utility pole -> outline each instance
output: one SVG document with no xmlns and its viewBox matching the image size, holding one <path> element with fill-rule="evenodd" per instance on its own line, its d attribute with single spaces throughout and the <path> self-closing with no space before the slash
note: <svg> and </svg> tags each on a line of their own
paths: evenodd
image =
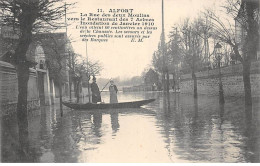
<svg viewBox="0 0 260 166">
<path fill-rule="evenodd" d="M 169 76 L 168 67 L 168 63 L 166 63 L 166 56 L 165 58 L 166 51 L 165 40 L 164 23 L 164 0 L 162 0 L 162 28 L 161 41 L 161 45 L 163 61 L 163 76 L 162 80 L 163 86 L 163 90 L 164 96 L 166 92 L 167 107 L 167 111 L 169 111 L 170 107 L 170 103 L 169 88 Z M 166 82 L 165 80 L 165 74 L 167 78 Z"/>
<path fill-rule="evenodd" d="M 165 39 L 164 24 L 164 0 L 162 0 L 162 28 L 161 43 L 162 52 L 163 60 L 163 76 L 162 80 L 163 84 L 163 91 L 169 93 L 169 76 L 168 65 L 166 63 L 166 57 L 165 53 L 166 55 Z M 167 78 L 166 82 L 165 80 L 165 74 Z"/>
<path fill-rule="evenodd" d="M 162 26 L 161 41 L 162 56 L 163 58 L 163 64 L 162 73 L 163 71 L 162 77 L 163 91 L 164 93 L 166 89 L 165 86 L 166 88 L 165 83 L 165 59 L 164 44 L 165 46 L 164 41 L 165 43 L 164 34 L 164 1 L 162 0 Z"/>
<path fill-rule="evenodd" d="M 88 92 L 89 104 L 91 101 L 90 90 L 89 81 L 90 77 L 89 72 L 89 63 L 88 59 L 87 46 L 87 38 L 86 40 L 86 53 L 87 67 L 87 75 L 88 85 L 87 83 L 88 87 Z M 86 32 L 85 31 L 85 33 L 86 33 Z"/>
<path fill-rule="evenodd" d="M 69 57 L 69 92 L 70 102 L 72 98 L 71 91 L 71 85 L 72 87 L 71 78 L 71 68 L 72 64 L 71 59 L 70 50 L 68 55 Z M 65 22 L 66 36 L 66 41 L 67 39 L 66 44 L 68 42 L 67 37 L 68 36 L 67 33 L 67 23 L 66 8 L 66 1 L 65 4 Z"/>
</svg>

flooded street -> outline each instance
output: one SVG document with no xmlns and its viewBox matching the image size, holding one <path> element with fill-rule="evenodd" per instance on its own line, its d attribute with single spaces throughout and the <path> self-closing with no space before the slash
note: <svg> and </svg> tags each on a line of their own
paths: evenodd
<svg viewBox="0 0 260 166">
<path fill-rule="evenodd" d="M 243 98 L 226 98 L 225 106 L 220 108 L 218 102 L 218 96 L 211 97 L 207 96 L 199 96 L 198 104 L 194 103 L 193 96 L 189 95 L 174 93 L 170 94 L 170 107 L 165 107 L 162 93 L 158 92 L 134 93 L 124 93 L 120 92 L 117 99 L 121 102 L 155 98 L 156 101 L 138 109 L 95 110 L 90 112 L 72 110 L 64 106 L 64 116 L 60 117 L 58 104 L 53 106 L 43 107 L 39 110 L 30 113 L 29 122 L 29 139 L 31 162 L 260 162 L 260 131 L 259 126 L 260 122 L 259 105 L 259 101 L 255 100 L 253 106 L 253 119 L 249 121 L 245 118 L 245 111 Z M 19 162 L 21 157 L 18 148 L 19 146 L 17 125 L 15 116 L 4 116 L 1 120 L 1 162 Z M 106 103 L 109 102 L 109 94 L 105 93 L 101 97 Z"/>
</svg>

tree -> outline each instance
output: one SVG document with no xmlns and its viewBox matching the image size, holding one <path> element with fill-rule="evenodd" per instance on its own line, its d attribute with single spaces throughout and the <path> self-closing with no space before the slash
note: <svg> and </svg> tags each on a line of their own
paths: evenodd
<svg viewBox="0 0 260 166">
<path fill-rule="evenodd" d="M 180 36 L 177 30 L 177 28 L 173 28 L 177 31 L 171 31 L 170 34 L 170 40 L 167 50 L 167 56 L 170 62 L 169 66 L 170 65 L 174 65 L 175 66 L 179 64 L 181 62 L 182 58 L 181 43 Z"/>
<path fill-rule="evenodd" d="M 151 85 L 156 84 L 158 86 L 159 81 L 159 77 L 158 73 L 157 73 L 152 69 L 150 68 L 146 73 L 144 77 L 144 83 L 147 85 Z"/>
<path fill-rule="evenodd" d="M 190 20 L 185 20 L 183 24 L 181 26 L 182 32 L 181 39 L 180 37 L 182 44 L 182 53 L 184 58 L 184 62 L 188 65 L 191 71 L 192 78 L 194 82 L 193 88 L 194 92 L 194 98 L 196 98 L 198 97 L 197 88 L 197 78 L 195 73 L 200 70 L 201 66 L 202 56 L 203 47 L 202 46 L 201 32 L 202 34 L 200 22 L 198 20 L 194 20 L 193 24 L 188 21 Z"/>
<path fill-rule="evenodd" d="M 161 39 L 158 45 L 158 49 L 153 53 L 152 62 L 153 68 L 154 66 L 155 71 L 161 74 L 162 78 L 161 82 L 162 82 L 163 91 L 166 92 L 167 95 L 169 95 L 169 69 L 168 69 L 170 64 L 169 61 L 170 60 L 169 55 L 167 52 L 167 44 L 165 44 L 164 37 L 164 31 L 161 35 Z M 165 78 L 166 75 L 166 80 Z"/>
<path fill-rule="evenodd" d="M 173 87 L 176 91 L 176 86 L 175 86 L 178 80 L 179 76 L 179 70 L 178 66 L 181 62 L 183 59 L 181 47 L 181 43 L 180 36 L 178 32 L 178 28 L 176 27 L 174 27 L 174 30 L 170 32 L 170 42 L 168 43 L 167 56 L 169 59 L 169 68 L 170 66 L 172 67 L 174 71 L 173 76 Z"/>
<path fill-rule="evenodd" d="M 28 131 L 27 108 L 27 94 L 29 75 L 29 68 L 36 64 L 30 61 L 26 57 L 26 53 L 32 40 L 33 32 L 37 32 L 51 28 L 53 29 L 58 28 L 63 24 L 57 22 L 64 14 L 64 6 L 61 2 L 61 0 L 0 0 L 0 14 L 3 18 L 1 23 L 7 26 L 14 27 L 19 30 L 19 37 L 17 45 L 13 56 L 14 58 L 12 62 L 16 68 L 18 80 L 18 94 L 17 111 L 17 115 L 19 130 L 19 138 L 21 145 L 22 153 L 24 154 L 28 152 L 29 145 L 28 140 Z M 71 5 L 67 5 L 68 8 Z"/>
<path fill-rule="evenodd" d="M 86 71 L 85 68 L 84 64 L 85 65 L 84 61 L 81 63 L 76 63 L 75 66 L 74 70 L 72 72 L 72 79 L 74 83 L 75 97 L 77 98 L 77 102 L 79 102 L 80 86 L 80 84 L 82 80 L 82 78 Z M 88 79 L 89 81 L 89 78 Z"/>
<path fill-rule="evenodd" d="M 102 64 L 98 61 L 90 61 L 92 60 L 87 61 L 79 54 L 75 54 L 74 52 L 70 52 L 70 56 L 68 56 L 69 60 L 69 63 L 67 64 L 71 75 L 71 80 L 73 81 L 75 93 L 75 97 L 77 98 L 77 102 L 79 102 L 79 97 L 80 93 L 81 85 L 86 86 L 88 87 L 89 85 L 90 76 L 97 77 L 103 69 L 103 68 Z"/>
<path fill-rule="evenodd" d="M 251 61 L 256 58 L 259 45 L 259 0 L 227 0 L 227 4 L 224 7 L 231 18 L 235 19 L 236 23 L 236 32 L 243 34 L 242 38 L 236 38 L 240 35 L 231 30 L 233 29 L 229 23 L 228 25 L 222 20 L 214 13 L 208 10 L 206 14 L 213 20 L 212 25 L 215 31 L 215 36 L 221 41 L 226 43 L 230 45 L 234 53 L 233 58 L 238 60 L 242 63 L 243 69 L 243 77 L 245 97 L 245 103 L 246 107 L 252 108 L 251 84 L 250 81 L 250 73 Z M 249 116 L 252 114 L 252 109 L 246 109 Z"/>
<path fill-rule="evenodd" d="M 163 61 L 162 63 L 163 59 L 161 55 L 160 57 L 160 54 L 159 49 L 158 51 L 154 51 L 152 59 L 152 64 L 156 72 L 160 73 L 161 74 L 162 74 L 163 66 Z"/>
<path fill-rule="evenodd" d="M 90 76 L 91 76 L 95 77 L 99 75 L 103 68 L 102 64 L 98 61 L 85 61 L 81 55 L 77 54 L 73 54 L 73 58 L 69 66 L 72 76 L 72 81 L 74 82 L 75 96 L 77 98 L 77 102 L 79 102 L 80 86 L 81 82 L 82 83 L 87 86 L 89 86 L 89 84 Z M 87 76 L 87 80 L 83 80 L 83 78 L 86 78 Z M 83 82 L 84 81 L 86 82 Z"/>
</svg>

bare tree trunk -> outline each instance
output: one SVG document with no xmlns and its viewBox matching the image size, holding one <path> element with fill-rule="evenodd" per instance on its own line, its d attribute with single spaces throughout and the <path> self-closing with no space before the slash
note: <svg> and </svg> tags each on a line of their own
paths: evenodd
<svg viewBox="0 0 260 166">
<path fill-rule="evenodd" d="M 162 77 L 162 82 L 163 92 L 167 91 L 166 90 L 165 81 L 166 83 L 165 78 L 165 72 L 163 70 Z"/>
<path fill-rule="evenodd" d="M 26 54 L 27 51 L 32 40 L 32 23 L 34 22 L 34 18 L 32 18 L 32 15 L 28 14 L 32 10 L 28 9 L 23 9 L 23 11 L 20 20 L 20 28 L 21 34 L 18 45 L 15 51 L 16 66 L 16 70 L 18 79 L 18 91 L 17 112 L 17 118 L 19 133 L 19 139 L 21 154 L 21 160 L 27 162 L 25 161 L 29 161 L 29 141 L 28 122 L 27 101 L 27 94 L 29 75 L 29 66 L 31 65 L 29 61 L 27 61 Z"/>
<path fill-rule="evenodd" d="M 77 97 L 76 93 L 77 85 L 77 81 L 74 77 L 73 83 L 74 89 L 74 97 Z"/>
<path fill-rule="evenodd" d="M 245 14 L 247 18 L 248 29 L 247 30 L 247 35 L 245 39 L 244 49 L 245 51 L 245 55 L 248 55 L 244 58 L 243 67 L 243 79 L 244 83 L 245 99 L 246 114 L 251 120 L 252 116 L 252 100 L 251 91 L 250 74 L 251 60 L 255 58 L 257 56 L 257 52 L 259 44 L 259 21 L 255 16 L 255 12 L 259 12 L 259 1 L 252 1 L 242 0 L 242 5 L 244 2 L 245 8 Z"/>
<path fill-rule="evenodd" d="M 18 94 L 17 113 L 18 128 L 19 136 L 19 140 L 21 155 L 21 161 L 24 162 L 28 161 L 30 155 L 28 154 L 29 152 L 29 141 L 28 122 L 27 102 L 27 92 L 29 76 L 29 67 L 26 65 L 22 64 L 18 64 L 17 68 L 18 86 Z"/>
<path fill-rule="evenodd" d="M 79 103 L 79 88 L 80 80 L 77 81 L 76 91 L 77 103 Z"/>
<path fill-rule="evenodd" d="M 72 83 L 72 77 L 71 79 L 72 75 L 72 60 L 70 52 L 69 53 L 69 97 L 71 102 L 72 96 L 72 89 L 71 91 Z"/>
<path fill-rule="evenodd" d="M 72 97 L 72 89 L 71 91 L 72 85 L 71 73 L 70 69 L 71 70 L 70 68 L 69 73 L 69 97 L 71 101 Z"/>
<path fill-rule="evenodd" d="M 192 78 L 194 82 L 194 98 L 197 99 L 198 98 L 197 87 L 197 78 L 194 70 L 192 70 Z"/>
<path fill-rule="evenodd" d="M 169 92 L 169 72 L 167 68 L 166 75 L 166 90 L 168 94 Z"/>
<path fill-rule="evenodd" d="M 222 82 L 221 69 L 220 64 L 220 60 L 218 60 L 218 65 L 219 79 L 219 102 L 220 104 L 224 104 L 225 103 L 224 94 L 223 86 Z"/>
<path fill-rule="evenodd" d="M 243 80 L 244 84 L 245 100 L 245 107 L 247 108 L 246 111 L 247 116 L 251 117 L 252 115 L 252 101 L 251 90 L 250 75 L 250 71 L 251 63 L 248 59 L 248 61 L 244 61 L 243 66 Z"/>
<path fill-rule="evenodd" d="M 62 101 L 62 84 L 60 80 L 59 81 L 59 91 L 60 105 L 60 110 L 61 118 L 63 116 L 63 112 Z"/>
<path fill-rule="evenodd" d="M 167 98 L 167 102 L 168 110 L 170 110 L 170 100 L 169 87 L 169 72 L 167 68 L 166 75 L 166 82 L 167 80 L 166 85 L 166 90 Z"/>
</svg>

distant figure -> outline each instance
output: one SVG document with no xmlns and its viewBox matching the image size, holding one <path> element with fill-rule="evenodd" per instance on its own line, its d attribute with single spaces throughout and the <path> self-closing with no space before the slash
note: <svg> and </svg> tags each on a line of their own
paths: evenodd
<svg viewBox="0 0 260 166">
<path fill-rule="evenodd" d="M 110 98 L 110 103 L 118 103 L 117 94 L 118 90 L 116 85 L 114 85 L 114 81 L 112 79 L 110 82 L 111 85 L 109 86 Z"/>
<path fill-rule="evenodd" d="M 152 86 L 152 91 L 155 91 L 156 89 L 156 84 L 154 82 Z"/>
<path fill-rule="evenodd" d="M 93 81 L 91 85 L 92 99 L 92 103 L 94 103 L 101 102 L 101 97 L 98 85 L 96 83 L 96 79 L 97 78 L 93 77 Z"/>
<path fill-rule="evenodd" d="M 173 82 L 172 89 L 175 90 L 175 79 Z"/>
</svg>

